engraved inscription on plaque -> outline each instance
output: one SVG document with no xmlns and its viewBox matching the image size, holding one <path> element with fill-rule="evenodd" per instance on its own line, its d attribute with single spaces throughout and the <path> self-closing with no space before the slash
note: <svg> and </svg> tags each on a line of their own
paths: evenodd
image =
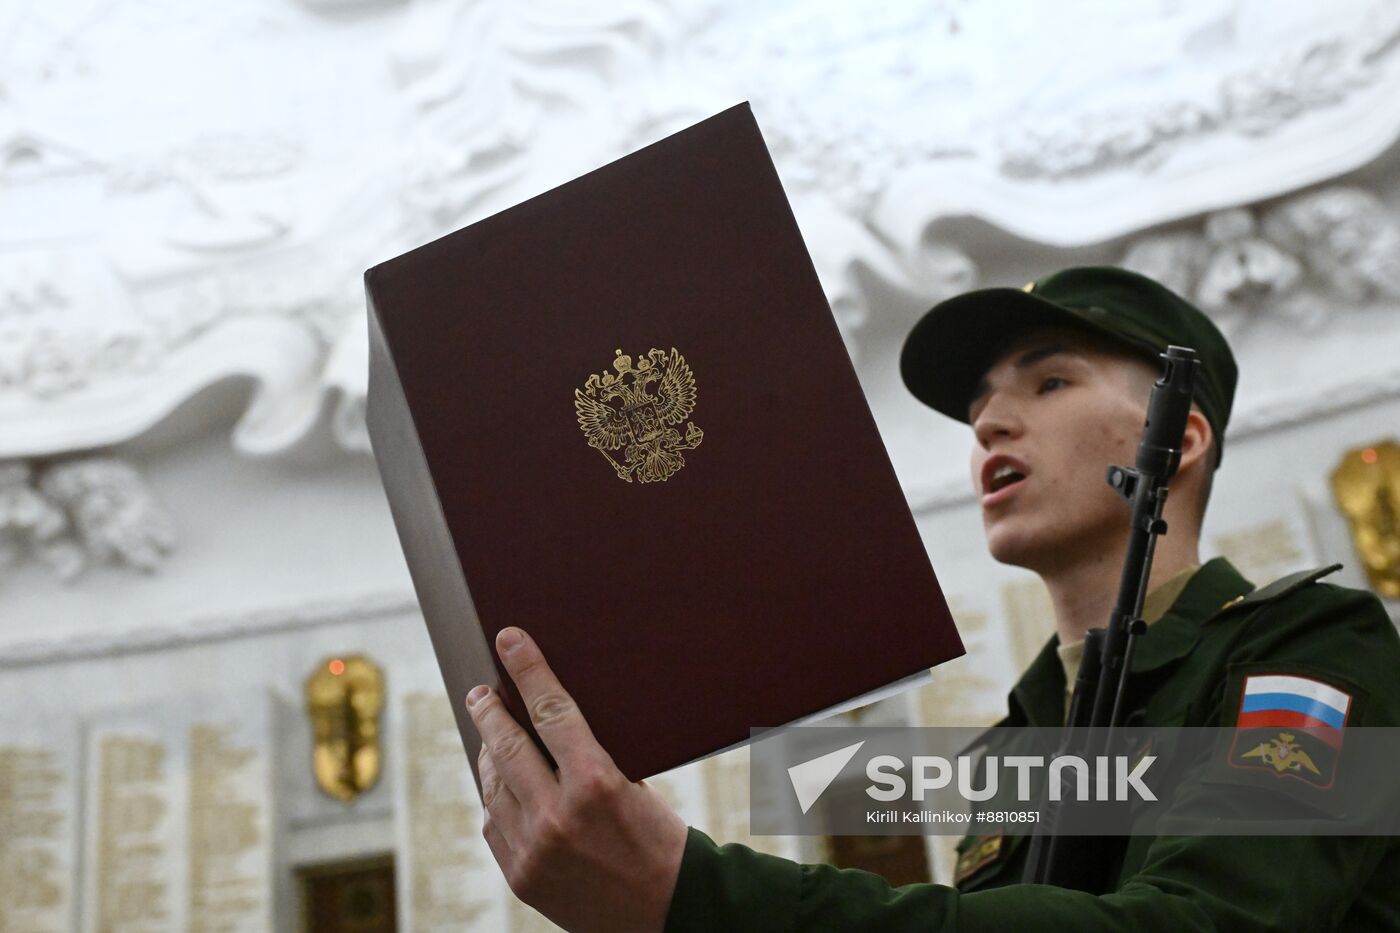
<svg viewBox="0 0 1400 933">
<path fill-rule="evenodd" d="M 221 698 L 206 701 L 198 698 L 110 713 L 93 722 L 89 729 L 86 828 L 87 854 L 83 916 L 88 933 L 230 933 L 271 929 L 271 847 L 270 704 L 267 697 Z"/>
<path fill-rule="evenodd" d="M 396 783 L 400 799 L 396 809 L 400 825 L 401 899 L 406 928 L 414 933 L 486 928 L 482 914 L 494 908 L 504 888 L 480 834 L 480 807 L 448 700 L 440 690 L 408 693 L 401 697 L 402 780 Z"/>
<path fill-rule="evenodd" d="M 247 792 L 259 786 L 257 750 L 234 741 L 235 725 L 199 723 L 191 727 L 188 734 L 189 772 L 189 841 L 188 845 L 189 929 L 192 933 L 214 933 L 245 928 L 246 923 L 259 917 L 266 901 L 265 878 L 258 870 L 257 854 L 264 837 L 258 797 Z"/>
<path fill-rule="evenodd" d="M 0 722 L 0 931 L 24 931 L 28 933 L 62 933 L 72 927 L 73 898 L 70 884 L 74 866 L 74 836 L 76 731 L 59 729 L 52 730 L 56 737 L 39 738 L 33 725 L 11 728 Z"/>
<path fill-rule="evenodd" d="M 170 856 L 169 827 L 170 816 L 167 789 L 167 750 L 161 742 L 136 736 L 114 735 L 103 738 L 98 745 L 98 806 L 95 815 L 97 830 L 95 928 L 100 931 L 115 930 L 145 931 L 171 929 L 170 881 L 165 862 Z"/>
</svg>

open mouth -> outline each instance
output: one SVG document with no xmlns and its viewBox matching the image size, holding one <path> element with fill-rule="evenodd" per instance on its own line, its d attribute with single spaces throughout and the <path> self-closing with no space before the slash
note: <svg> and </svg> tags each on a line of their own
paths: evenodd
<svg viewBox="0 0 1400 933">
<path fill-rule="evenodd" d="M 984 505 L 989 505 L 1000 501 L 1002 497 L 997 494 L 1009 491 L 1028 477 L 1030 470 L 1028 466 L 1017 458 L 1005 453 L 996 453 L 984 463 L 981 476 Z"/>
<path fill-rule="evenodd" d="M 1025 474 L 1008 465 L 1004 465 L 994 471 L 986 488 L 988 492 L 996 492 L 1008 486 L 1026 479 Z"/>
</svg>

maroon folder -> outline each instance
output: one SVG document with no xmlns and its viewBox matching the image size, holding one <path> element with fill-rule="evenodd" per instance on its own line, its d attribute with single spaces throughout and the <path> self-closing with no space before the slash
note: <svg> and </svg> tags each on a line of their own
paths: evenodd
<svg viewBox="0 0 1400 933">
<path fill-rule="evenodd" d="M 462 700 L 478 682 L 497 686 L 522 724 L 528 719 L 491 646 L 499 629 L 517 624 L 531 633 L 625 775 L 641 779 L 750 738 L 750 728 L 781 725 L 934 666 L 964 652 L 749 105 L 742 104 L 548 192 L 366 271 L 371 347 L 368 423 L 398 532 L 473 769 L 479 740 Z"/>
</svg>

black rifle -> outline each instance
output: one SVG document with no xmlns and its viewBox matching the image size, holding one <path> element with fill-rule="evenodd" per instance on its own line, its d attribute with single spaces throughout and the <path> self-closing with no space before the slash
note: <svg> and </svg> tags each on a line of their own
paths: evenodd
<svg viewBox="0 0 1400 933">
<path fill-rule="evenodd" d="M 1157 536 L 1168 532 L 1162 516 L 1170 479 L 1179 467 L 1182 441 L 1190 408 L 1199 361 L 1193 349 L 1171 346 L 1162 354 L 1165 370 L 1153 387 L 1135 469 L 1110 465 L 1106 481 L 1130 503 L 1132 513 L 1128 544 L 1115 605 L 1106 629 L 1091 629 L 1086 635 L 1083 658 L 1073 691 L 1067 723 L 1058 754 L 1086 757 L 1108 754 L 1114 745 L 1114 731 L 1124 724 L 1124 705 L 1135 640 L 1146 628 L 1141 616 Z M 1059 805 L 1043 795 L 1043 819 L 1030 842 L 1023 882 L 1048 884 L 1100 893 L 1106 885 L 1104 850 L 1113 848 L 1110 840 L 1100 840 L 1093 851 L 1078 838 L 1059 831 L 1066 821 L 1069 769 L 1062 772 L 1066 783 Z"/>
</svg>

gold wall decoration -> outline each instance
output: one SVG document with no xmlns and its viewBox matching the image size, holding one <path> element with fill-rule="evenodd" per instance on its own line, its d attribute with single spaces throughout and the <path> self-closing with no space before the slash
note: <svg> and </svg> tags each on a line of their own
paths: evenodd
<svg viewBox="0 0 1400 933">
<path fill-rule="evenodd" d="M 330 658 L 318 666 L 305 681 L 306 708 L 313 728 L 313 769 L 318 784 L 328 795 L 349 803 L 374 786 L 380 775 L 383 757 L 380 738 L 379 718 L 384 704 L 384 679 L 380 668 L 361 655 Z"/>
<path fill-rule="evenodd" d="M 1400 443 L 1386 441 L 1348 452 L 1331 476 L 1332 487 L 1337 503 L 1349 522 L 1354 545 L 1368 576 L 1370 584 L 1381 595 L 1391 598 L 1400 598 Z"/>
<path fill-rule="evenodd" d="M 613 364 L 615 373 L 590 374 L 583 389 L 575 389 L 575 408 L 579 424 L 590 446 L 600 451 L 622 480 L 631 483 L 634 478 L 642 483 L 666 481 L 686 464 L 682 451 L 698 448 L 704 434 L 693 422 L 687 423 L 684 438 L 678 429 L 694 409 L 697 396 L 695 376 L 684 358 L 674 347 L 669 352 L 654 348 L 636 361 L 618 349 Z M 608 451 L 623 450 L 621 463 Z M 657 384 L 654 392 L 648 387 Z"/>
</svg>

